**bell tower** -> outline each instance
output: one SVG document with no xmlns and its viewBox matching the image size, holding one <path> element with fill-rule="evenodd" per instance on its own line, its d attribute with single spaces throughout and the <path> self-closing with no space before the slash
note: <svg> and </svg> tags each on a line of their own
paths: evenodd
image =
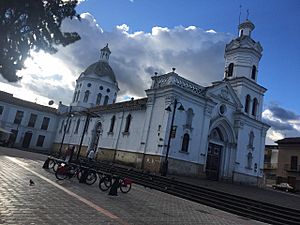
<svg viewBox="0 0 300 225">
<path fill-rule="evenodd" d="M 259 65 L 258 65 L 261 58 L 263 49 L 259 42 L 255 42 L 251 37 L 251 34 L 255 27 L 251 21 L 247 19 L 246 21 L 238 25 L 239 33 L 239 37 L 233 40 L 228 44 L 226 45 L 225 52 L 225 68 L 224 79 L 233 79 L 239 77 L 245 77 L 257 83 L 258 69 Z"/>
<path fill-rule="evenodd" d="M 225 52 L 225 65 L 224 80 L 227 80 L 231 85 L 235 91 L 240 100 L 243 105 L 243 113 L 248 116 L 257 120 L 261 120 L 262 107 L 263 103 L 263 96 L 266 89 L 257 83 L 258 74 L 259 62 L 262 56 L 263 49 L 260 43 L 253 40 L 251 36 L 255 26 L 250 20 L 246 19 L 243 23 L 239 24 L 238 28 L 239 30 L 239 36 L 226 45 Z"/>
</svg>

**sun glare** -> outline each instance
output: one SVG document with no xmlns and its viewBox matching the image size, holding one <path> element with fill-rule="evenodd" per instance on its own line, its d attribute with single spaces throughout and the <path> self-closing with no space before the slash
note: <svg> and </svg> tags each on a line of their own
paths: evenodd
<svg viewBox="0 0 300 225">
<path fill-rule="evenodd" d="M 70 74 L 70 71 L 62 61 L 54 56 L 50 54 L 49 54 L 42 51 L 38 52 L 32 52 L 31 54 L 32 58 L 28 58 L 25 62 L 25 65 L 26 69 L 22 72 L 39 75 L 37 76 L 41 77 L 46 77 L 51 76 L 57 74 L 66 74 L 66 75 Z"/>
</svg>

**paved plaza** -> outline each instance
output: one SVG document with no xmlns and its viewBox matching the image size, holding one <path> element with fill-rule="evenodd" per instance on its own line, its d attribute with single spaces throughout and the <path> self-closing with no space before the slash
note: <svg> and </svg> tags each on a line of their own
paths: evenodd
<svg viewBox="0 0 300 225">
<path fill-rule="evenodd" d="M 56 180 L 54 173 L 50 171 L 42 169 L 43 161 L 47 156 L 38 154 L 0 147 L 0 224 L 28 225 L 57 224 L 119 224 L 123 225 L 130 224 L 142 225 L 171 224 L 181 225 L 196 224 L 243 224 L 247 225 L 264 224 L 259 222 L 251 220 L 183 199 L 154 190 L 135 185 L 128 194 L 119 193 L 118 196 L 109 196 L 107 192 L 103 192 L 99 189 L 97 183 L 90 187 L 84 184 L 80 184 L 76 178 L 62 181 Z M 30 179 L 34 181 L 35 185 L 31 186 L 29 184 Z"/>
</svg>

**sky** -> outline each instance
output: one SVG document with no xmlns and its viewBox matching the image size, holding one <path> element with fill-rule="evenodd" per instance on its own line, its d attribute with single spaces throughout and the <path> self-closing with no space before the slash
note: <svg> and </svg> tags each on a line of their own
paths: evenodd
<svg viewBox="0 0 300 225">
<path fill-rule="evenodd" d="M 67 105 L 71 102 L 76 79 L 87 67 L 99 59 L 99 50 L 108 43 L 112 53 L 109 62 L 115 73 L 119 84 L 120 91 L 118 95 L 118 101 L 133 97 L 137 98 L 146 96 L 144 90 L 149 88 L 154 71 L 160 74 L 170 72 L 173 66 L 178 74 L 201 85 L 208 85 L 213 81 L 222 80 L 224 71 L 224 46 L 237 36 L 237 25 L 246 19 L 248 10 L 248 18 L 254 23 L 256 27 L 252 34 L 253 39 L 260 42 L 264 50 L 258 69 L 258 83 L 269 90 L 265 93 L 263 120 L 272 126 L 268 132 L 266 144 L 271 144 L 275 141 L 285 137 L 300 136 L 300 104 L 297 98 L 300 94 L 300 45 L 299 41 L 300 31 L 300 0 L 294 0 L 238 0 L 230 0 L 226 1 L 216 0 L 81 0 L 76 9 L 82 19 L 65 20 L 62 26 L 63 31 L 76 31 L 81 36 L 81 40 L 66 47 L 58 47 L 59 51 L 54 56 L 43 52 L 33 53 L 33 58 L 26 61 L 27 68 L 17 74 L 24 77 L 19 83 L 10 84 L 0 76 L 0 89 L 14 94 L 14 96 L 46 105 L 49 99 L 53 99 L 56 104 L 60 101 Z"/>
</svg>

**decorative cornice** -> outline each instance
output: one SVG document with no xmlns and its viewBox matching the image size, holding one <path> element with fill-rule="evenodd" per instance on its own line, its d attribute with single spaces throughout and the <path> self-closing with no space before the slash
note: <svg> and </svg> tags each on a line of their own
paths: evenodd
<svg viewBox="0 0 300 225">
<path fill-rule="evenodd" d="M 115 103 L 106 105 L 102 105 L 94 107 L 89 109 L 89 112 L 97 113 L 98 112 L 108 112 L 117 111 L 121 111 L 126 110 L 124 111 L 141 110 L 145 110 L 148 98 L 141 98 L 143 99 L 132 100 L 124 102 Z"/>
<path fill-rule="evenodd" d="M 226 46 L 225 50 L 225 54 L 230 51 L 238 49 L 252 49 L 254 50 L 261 56 L 263 49 L 260 43 L 253 40 L 248 36 L 244 36 L 237 38 L 233 40 L 228 44 Z"/>
<path fill-rule="evenodd" d="M 203 96 L 204 95 L 203 91 L 204 89 L 205 88 L 188 80 L 181 77 L 177 74 L 173 72 L 169 73 L 164 75 L 151 77 L 153 81 L 152 84 L 151 89 L 155 89 L 165 87 L 172 86 L 176 86 L 181 88 L 185 90 L 186 91 L 190 92 L 199 96 Z"/>
</svg>

